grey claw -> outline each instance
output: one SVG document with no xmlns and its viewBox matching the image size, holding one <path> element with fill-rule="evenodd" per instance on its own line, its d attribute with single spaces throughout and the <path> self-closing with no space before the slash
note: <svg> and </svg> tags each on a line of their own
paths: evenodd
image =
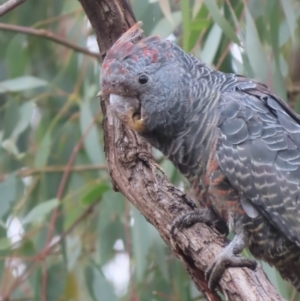
<svg viewBox="0 0 300 301">
<path fill-rule="evenodd" d="M 205 273 L 205 277 L 208 282 L 208 285 L 211 290 L 215 290 L 223 274 L 228 267 L 246 267 L 255 270 L 257 266 L 256 261 L 251 259 L 246 258 L 239 255 L 242 251 L 245 246 L 244 238 L 243 234 L 239 234 L 234 237 L 232 242 L 224 248 L 222 252 L 216 257 L 212 265 L 207 269 Z"/>
</svg>

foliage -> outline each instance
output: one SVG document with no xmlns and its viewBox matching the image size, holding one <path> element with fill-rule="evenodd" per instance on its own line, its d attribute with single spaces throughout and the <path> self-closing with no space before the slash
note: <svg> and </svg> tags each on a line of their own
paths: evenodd
<svg viewBox="0 0 300 301">
<path fill-rule="evenodd" d="M 179 262 L 166 247 L 156 231 L 121 195 L 113 191 L 105 166 L 99 101 L 97 97 L 100 68 L 93 52 L 96 48 L 92 32 L 78 1 L 62 0 L 28 1 L 2 17 L 0 25 L 0 266 L 0 296 L 4 298 L 28 300 L 112 300 L 172 300 L 189 301 L 202 299 Z M 215 68 L 227 72 L 233 72 L 256 78 L 268 84 L 274 92 L 289 102 L 300 113 L 300 42 L 299 38 L 300 2 L 296 0 L 225 0 L 182 0 L 178 1 L 158 0 L 131 0 L 137 20 L 143 20 L 146 35 L 157 34 L 173 39 L 185 49 Z M 273 269 L 264 264 L 266 273 L 284 297 L 292 300 L 295 296 L 293 289 L 281 279 Z M 46 34 L 43 30 L 49 31 L 83 48 L 89 48 L 91 53 L 85 54 L 71 46 L 62 45 L 45 38 Z M 163 160 L 158 152 L 154 151 L 170 179 L 177 185 L 182 185 L 182 180 L 170 162 Z M 23 25 L 23 31 L 13 25 Z"/>
</svg>

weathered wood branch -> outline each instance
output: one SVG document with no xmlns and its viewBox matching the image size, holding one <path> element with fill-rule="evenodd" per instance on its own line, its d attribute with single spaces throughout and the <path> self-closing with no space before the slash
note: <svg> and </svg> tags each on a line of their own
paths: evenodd
<svg viewBox="0 0 300 301">
<path fill-rule="evenodd" d="M 183 263 L 188 272 L 198 288 L 208 300 L 217 301 L 221 300 L 218 294 L 209 290 L 204 277 L 204 272 L 224 245 L 224 238 L 204 224 L 198 224 L 189 229 L 182 230 L 173 239 L 170 233 L 172 222 L 178 215 L 188 211 L 189 207 L 184 202 L 184 195 L 179 189 L 175 188 L 161 172 L 151 155 L 150 146 L 134 132 L 126 128 L 113 116 L 107 99 L 102 99 L 101 104 L 104 116 L 103 125 L 105 148 L 109 172 L 115 189 L 123 194 L 146 218 L 150 223 L 154 225 L 166 243 Z M 102 57 L 104 57 L 107 51 L 120 35 L 136 22 L 128 0 L 80 0 L 83 7 L 95 31 Z M 227 300 L 268 301 L 276 301 L 283 300 L 267 279 L 262 270 L 259 266 L 255 272 L 245 269 L 232 268 L 225 272 L 220 283 L 220 288 Z"/>
<path fill-rule="evenodd" d="M 0 5 L 0 17 L 4 15 L 18 6 L 25 2 L 27 0 L 9 0 L 4 3 Z"/>
</svg>

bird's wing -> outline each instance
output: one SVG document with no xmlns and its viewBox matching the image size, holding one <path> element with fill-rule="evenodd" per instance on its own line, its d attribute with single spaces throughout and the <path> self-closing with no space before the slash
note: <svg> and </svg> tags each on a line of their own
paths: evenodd
<svg viewBox="0 0 300 301">
<path fill-rule="evenodd" d="M 222 94 L 219 108 L 220 112 L 220 136 L 217 151 L 217 155 L 220 166 L 230 182 L 239 192 L 242 198 L 246 198 L 265 216 L 292 241 L 300 245 L 300 117 L 281 100 L 277 98 L 263 85 L 252 81 L 247 86 L 247 80 L 241 77 L 237 79 L 242 83 Z"/>
</svg>

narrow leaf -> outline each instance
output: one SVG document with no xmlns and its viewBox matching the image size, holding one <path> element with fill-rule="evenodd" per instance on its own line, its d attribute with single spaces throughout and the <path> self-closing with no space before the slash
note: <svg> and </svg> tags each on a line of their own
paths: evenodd
<svg viewBox="0 0 300 301">
<path fill-rule="evenodd" d="M 171 23 L 173 23 L 173 21 L 171 11 L 169 0 L 158 0 L 159 5 L 163 13 L 167 20 Z"/>
<path fill-rule="evenodd" d="M 111 285 L 106 279 L 103 274 L 102 271 L 97 268 L 93 266 L 93 267 L 89 266 L 86 270 L 86 279 L 87 285 L 90 291 L 91 296 L 92 296 L 94 301 L 118 301 L 118 300 L 115 294 Z"/>
<path fill-rule="evenodd" d="M 295 30 L 297 26 L 297 20 L 293 6 L 291 1 L 289 0 L 281 0 L 281 2 L 284 12 L 286 16 L 286 20 L 288 24 L 291 36 L 292 36 L 293 40 L 295 36 Z"/>
<path fill-rule="evenodd" d="M 134 220 L 134 224 L 132 228 L 132 237 L 133 249 L 136 261 L 136 275 L 138 280 L 141 281 L 145 272 L 147 265 L 147 257 L 149 250 L 151 242 L 149 239 L 150 235 L 148 225 L 145 219 L 141 214 L 136 208 L 132 207 L 133 216 Z"/>
<path fill-rule="evenodd" d="M 59 205 L 59 200 L 56 198 L 51 200 L 43 202 L 32 209 L 23 220 L 22 222 L 24 225 L 27 224 L 35 222 L 35 223 L 39 223 L 43 221 L 46 215 L 52 211 L 53 209 Z"/>
<path fill-rule="evenodd" d="M 19 77 L 12 79 L 0 82 L 0 93 L 13 92 L 18 92 L 32 89 L 45 86 L 48 84 L 46 81 L 32 76 L 21 76 L 23 77 Z"/>
<path fill-rule="evenodd" d="M 86 205 L 92 204 L 94 202 L 99 200 L 105 192 L 109 190 L 109 186 L 105 183 L 101 182 L 101 183 L 94 185 L 93 185 L 85 190 L 82 197 L 82 203 Z"/>
<path fill-rule="evenodd" d="M 234 41 L 236 44 L 240 45 L 240 42 L 235 33 L 234 30 L 230 24 L 220 12 L 219 8 L 215 0 L 204 0 L 206 5 L 212 16 L 212 17 L 214 20 L 221 28 L 230 40 Z"/>
<path fill-rule="evenodd" d="M 27 102 L 22 105 L 21 106 L 19 110 L 20 116 L 19 120 L 16 126 L 13 131 L 12 136 L 13 137 L 15 138 L 19 136 L 29 125 L 32 118 L 32 116 L 34 108 L 35 107 L 33 102 Z"/>
<path fill-rule="evenodd" d="M 46 165 L 49 156 L 51 145 L 51 133 L 48 131 L 44 137 L 38 149 L 38 151 L 35 158 L 35 162 L 34 164 L 36 168 L 42 167 Z"/>
<path fill-rule="evenodd" d="M 169 36 L 180 23 L 181 21 L 181 13 L 182 12 L 178 11 L 173 13 L 172 14 L 173 23 L 168 22 L 166 18 L 163 18 L 159 20 L 153 29 L 151 33 L 151 35 L 159 35 L 163 38 L 168 38 Z"/>
<path fill-rule="evenodd" d="M 211 65 L 214 59 L 218 49 L 221 39 L 222 35 L 222 31 L 218 24 L 215 23 L 211 29 L 207 38 L 204 46 L 201 52 L 201 58 L 206 64 Z"/>
<path fill-rule="evenodd" d="M 181 0 L 180 2 L 181 6 L 182 20 L 183 38 L 182 46 L 185 51 L 188 51 L 189 44 L 190 26 L 190 19 L 191 21 L 190 12 L 190 7 L 189 0 Z"/>
<path fill-rule="evenodd" d="M 245 46 L 250 63 L 257 77 L 264 82 L 266 82 L 268 69 L 266 64 L 268 60 L 265 53 L 260 41 L 256 26 L 252 17 L 248 9 L 246 7 L 246 37 Z"/>
<path fill-rule="evenodd" d="M 63 295 L 66 283 L 66 271 L 62 263 L 57 263 L 53 265 L 47 270 L 46 295 L 46 299 L 47 301 L 51 301 L 64 300 Z"/>
<path fill-rule="evenodd" d="M 1 182 L 0 183 L 1 202 L 0 203 L 0 219 L 7 213 L 10 207 L 13 200 L 15 199 L 16 195 L 16 191 L 17 183 L 16 178 L 14 175 L 10 175 L 6 177 L 5 181 Z"/>
<path fill-rule="evenodd" d="M 104 159 L 103 151 L 101 147 L 99 142 L 100 136 L 97 128 L 96 125 L 93 125 L 86 137 L 84 141 L 84 146 L 87 153 L 92 163 L 96 164 L 100 164 L 103 163 Z M 82 103 L 80 109 L 80 125 L 82 134 L 84 133 L 89 126 L 94 117 L 88 100 Z"/>
</svg>

